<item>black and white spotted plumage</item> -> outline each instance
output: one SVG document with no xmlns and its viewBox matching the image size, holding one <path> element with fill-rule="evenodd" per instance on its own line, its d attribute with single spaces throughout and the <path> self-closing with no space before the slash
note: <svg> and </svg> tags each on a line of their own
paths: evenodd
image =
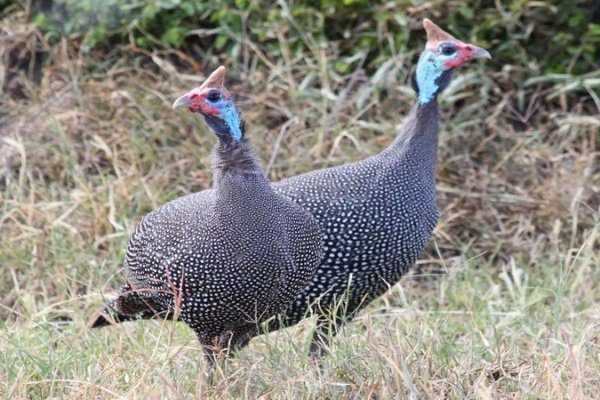
<svg viewBox="0 0 600 400">
<path fill-rule="evenodd" d="M 415 106 L 395 142 L 381 153 L 361 161 L 296 176 L 274 184 L 275 191 L 300 205 L 311 213 L 320 224 L 324 237 L 324 253 L 322 261 L 309 284 L 296 296 L 294 302 L 269 325 L 270 330 L 292 325 L 312 314 L 319 315 L 319 328 L 323 328 L 332 316 L 337 323 L 350 319 L 364 306 L 393 286 L 416 260 L 428 241 L 439 217 L 436 201 L 435 176 L 437 154 L 438 112 L 436 102 L 421 107 Z M 318 328 L 312 350 L 318 349 L 323 331 Z"/>
<path fill-rule="evenodd" d="M 181 197 L 162 206 L 145 216 L 137 226 L 129 241 L 126 257 L 127 282 L 120 296 L 107 307 L 106 314 L 119 321 L 140 318 L 162 317 L 177 318 L 187 323 L 197 334 L 205 348 L 241 345 L 257 330 L 258 323 L 284 309 L 311 278 L 321 258 L 322 246 L 320 229 L 313 217 L 302 208 L 274 192 L 246 141 L 243 137 L 240 142 L 233 140 L 221 140 L 215 151 L 215 181 L 213 189 Z M 101 315 L 92 326 L 108 325 L 110 319 Z"/>
</svg>

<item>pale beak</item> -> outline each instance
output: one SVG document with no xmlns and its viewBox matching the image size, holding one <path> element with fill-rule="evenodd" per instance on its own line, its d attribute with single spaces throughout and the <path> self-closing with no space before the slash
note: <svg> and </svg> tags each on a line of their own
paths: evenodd
<svg viewBox="0 0 600 400">
<path fill-rule="evenodd" d="M 484 49 L 479 47 L 473 46 L 472 58 L 475 59 L 492 59 L 491 55 L 488 51 Z"/>
<path fill-rule="evenodd" d="M 186 94 L 176 99 L 172 106 L 173 110 L 174 109 L 182 107 L 190 107 L 191 103 L 188 94 Z"/>
</svg>

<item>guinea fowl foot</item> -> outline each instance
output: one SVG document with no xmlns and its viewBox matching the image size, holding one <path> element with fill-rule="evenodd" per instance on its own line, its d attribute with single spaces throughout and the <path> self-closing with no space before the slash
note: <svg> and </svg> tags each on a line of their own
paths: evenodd
<svg viewBox="0 0 600 400">
<path fill-rule="evenodd" d="M 327 344 L 319 338 L 315 338 L 311 343 L 309 348 L 309 352 L 308 356 L 310 365 L 323 371 L 323 361 L 325 356 L 331 352 Z"/>
</svg>

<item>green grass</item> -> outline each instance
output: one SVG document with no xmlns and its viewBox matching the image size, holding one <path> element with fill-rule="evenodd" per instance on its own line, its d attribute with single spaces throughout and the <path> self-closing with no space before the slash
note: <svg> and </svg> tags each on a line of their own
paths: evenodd
<svg viewBox="0 0 600 400">
<path fill-rule="evenodd" d="M 512 394 L 520 398 L 597 398 L 600 365 L 597 331 L 600 309 L 597 302 L 600 282 L 597 256 L 587 244 L 570 265 L 542 264 L 532 270 L 511 262 L 501 271 L 494 271 L 475 259 L 458 261 L 442 279 L 437 279 L 425 289 L 416 282 L 418 277 L 407 278 L 381 300 L 372 305 L 333 342 L 331 355 L 324 360 L 322 372 L 313 367 L 306 356 L 311 325 L 308 321 L 297 327 L 259 338 L 216 373 L 214 387 L 207 386 L 203 373 L 202 352 L 192 332 L 183 325 L 169 322 L 150 322 L 126 324 L 97 331 L 87 330 L 85 304 L 94 300 L 74 294 L 70 304 L 55 305 L 57 310 L 72 310 L 73 324 L 63 326 L 49 321 L 50 310 L 30 305 L 18 323 L 9 323 L 1 332 L 0 351 L 2 387 L 6 398 L 150 398 L 192 398 L 199 393 L 214 398 L 363 398 L 376 395 L 380 398 L 505 398 Z"/>
<path fill-rule="evenodd" d="M 331 356 L 325 358 L 322 371 L 311 365 L 306 355 L 313 321 L 259 338 L 216 373 L 213 387 L 206 384 L 201 350 L 192 332 L 179 323 L 145 322 L 92 331 L 85 328 L 93 314 L 122 281 L 120 269 L 129 232 L 144 213 L 177 196 L 211 186 L 209 154 L 214 140 L 195 116 L 170 110 L 171 100 L 196 84 L 206 70 L 182 68 L 177 55 L 168 50 L 145 54 L 120 52 L 82 56 L 75 42 L 48 47 L 33 28 L 18 17 L 1 21 L 2 57 L 18 48 L 26 59 L 35 44 L 45 48 L 47 58 L 39 86 L 31 84 L 25 72 L 11 77 L 10 85 L 20 85 L 24 99 L 8 89 L 0 98 L 0 393 L 6 398 L 261 398 L 266 399 L 309 398 L 482 398 L 569 399 L 600 398 L 600 368 L 598 326 L 600 319 L 600 238 L 597 155 L 600 150 L 598 85 L 599 70 L 580 76 L 541 75 L 520 80 L 525 67 L 490 68 L 488 64 L 477 64 L 461 70 L 441 100 L 442 117 L 438 171 L 438 193 L 442 217 L 432 241 L 414 272 L 362 313 L 333 342 Z M 393 140 L 394 131 L 414 100 L 408 79 L 412 64 L 399 52 L 367 77 L 359 70 L 343 74 L 335 72 L 335 50 L 321 49 L 289 57 L 269 58 L 247 42 L 247 64 L 231 64 L 230 90 L 236 92 L 249 126 L 249 135 L 273 180 L 375 154 Z M 206 68 L 217 66 L 217 57 L 207 58 Z M 66 316 L 73 322 L 59 323 Z"/>
</svg>

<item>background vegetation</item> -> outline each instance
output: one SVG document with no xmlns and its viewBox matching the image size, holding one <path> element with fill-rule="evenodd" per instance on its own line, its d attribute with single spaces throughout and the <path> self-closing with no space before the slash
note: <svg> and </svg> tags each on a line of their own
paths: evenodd
<svg viewBox="0 0 600 400">
<path fill-rule="evenodd" d="M 51 0 L 29 1 L 0 0 L 0 381 L 0 393 L 7 398 L 297 398 L 600 398 L 599 322 L 600 318 L 600 175 L 597 163 L 600 141 L 600 3 L 593 1 L 405 1 L 327 0 L 317 1 Z M 215 387 L 207 387 L 202 374 L 201 352 L 191 332 L 178 324 L 147 322 L 90 332 L 86 327 L 89 317 L 121 281 L 119 273 L 128 235 L 140 216 L 167 200 L 210 186 L 209 153 L 214 140 L 195 116 L 170 110 L 172 99 L 199 82 L 221 62 L 230 68 L 228 84 L 237 94 L 249 124 L 251 137 L 273 180 L 367 156 L 389 144 L 414 98 L 408 79 L 425 38 L 419 21 L 429 16 L 458 37 L 488 48 L 495 59 L 462 69 L 442 98 L 442 126 L 437 183 L 442 217 L 430 246 L 413 273 L 368 309 L 335 340 L 322 372 L 312 367 L 304 355 L 313 322 L 257 339 L 218 374 Z"/>
</svg>

